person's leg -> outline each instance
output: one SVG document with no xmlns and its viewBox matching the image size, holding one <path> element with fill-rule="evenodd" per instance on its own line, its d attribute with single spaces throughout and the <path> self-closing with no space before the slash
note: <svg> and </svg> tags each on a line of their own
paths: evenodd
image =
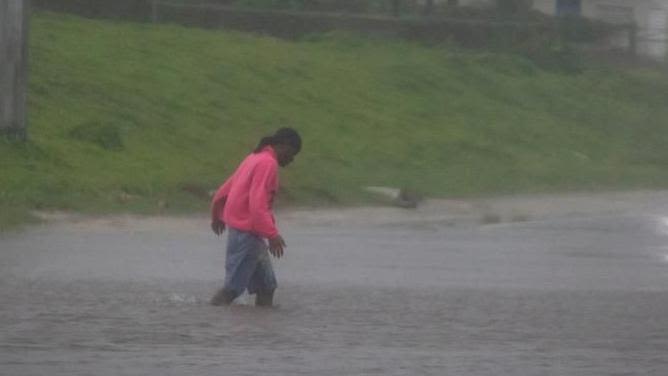
<svg viewBox="0 0 668 376">
<path fill-rule="evenodd" d="M 256 297 L 255 304 L 257 307 L 273 307 L 273 302 L 274 290 L 269 290 L 271 291 L 259 291 L 256 293 Z"/>
<path fill-rule="evenodd" d="M 210 303 L 215 306 L 230 305 L 238 295 L 233 291 L 228 290 L 224 287 L 219 289 L 217 293 L 211 298 Z"/>
<path fill-rule="evenodd" d="M 255 305 L 261 307 L 269 307 L 273 306 L 273 302 L 274 292 L 277 287 L 277 283 L 270 258 L 270 257 L 265 247 L 259 256 L 257 266 L 249 282 L 248 290 L 250 294 L 256 294 Z"/>
<path fill-rule="evenodd" d="M 245 291 L 254 272 L 258 261 L 258 255 L 257 236 L 231 228 L 229 228 L 225 269 L 226 271 L 224 287 L 211 299 L 211 304 L 216 305 L 229 305 L 239 296 Z"/>
</svg>

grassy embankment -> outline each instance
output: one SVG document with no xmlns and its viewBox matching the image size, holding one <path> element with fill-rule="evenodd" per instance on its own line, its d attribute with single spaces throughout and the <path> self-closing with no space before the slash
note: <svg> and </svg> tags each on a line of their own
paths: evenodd
<svg viewBox="0 0 668 376">
<path fill-rule="evenodd" d="M 68 209 L 86 212 L 142 212 L 207 210 L 207 201 L 197 196 L 217 186 L 263 135 L 286 123 L 301 130 L 306 146 L 294 165 L 283 172 L 283 202 L 349 204 L 365 200 L 362 185 L 406 186 L 435 197 L 499 193 L 668 187 L 668 78 L 651 71 L 621 72 L 595 66 L 578 75 L 543 71 L 524 58 L 510 55 L 429 47 L 403 41 L 372 39 L 346 35 L 332 35 L 296 42 L 229 32 L 215 32 L 177 27 L 102 22 L 51 14 L 36 14 L 31 25 L 30 143 L 18 144 L 0 140 L 0 228 L 25 221 L 31 208 Z"/>
</svg>

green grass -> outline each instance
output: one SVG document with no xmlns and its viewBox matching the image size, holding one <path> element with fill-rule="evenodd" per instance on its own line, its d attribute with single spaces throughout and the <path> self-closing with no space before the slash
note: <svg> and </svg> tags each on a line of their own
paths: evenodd
<svg viewBox="0 0 668 376">
<path fill-rule="evenodd" d="M 578 75 L 541 70 L 522 56 L 428 46 L 402 41 L 333 34 L 295 42 L 231 32 L 215 32 L 171 26 L 94 21 L 40 12 L 32 20 L 29 132 L 30 142 L 23 144 L 0 140 L 0 228 L 25 221 L 31 209 L 64 209 L 95 213 L 207 211 L 208 201 L 199 197 L 218 186 L 261 137 L 284 125 L 294 126 L 303 134 L 304 148 L 294 164 L 282 172 L 283 204 L 354 204 L 369 199 L 360 188 L 369 185 L 403 186 L 437 197 L 523 192 L 607 189 L 660 188 L 668 187 L 668 77 L 653 71 L 621 71 L 593 65 Z"/>
</svg>

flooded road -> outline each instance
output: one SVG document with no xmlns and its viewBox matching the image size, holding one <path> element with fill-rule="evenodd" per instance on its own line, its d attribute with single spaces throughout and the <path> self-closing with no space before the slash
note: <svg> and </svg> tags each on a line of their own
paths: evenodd
<svg viewBox="0 0 668 376">
<path fill-rule="evenodd" d="M 223 281 L 224 240 L 211 234 L 205 218 L 79 218 L 57 221 L 0 237 L 0 375 L 495 375 L 667 375 L 668 367 L 668 193 L 647 198 L 599 201 L 595 210 L 581 210 L 583 201 L 553 201 L 551 211 L 537 197 L 532 207 L 526 200 L 483 205 L 488 212 L 470 211 L 471 204 L 453 203 L 411 211 L 385 208 L 320 212 L 291 212 L 278 215 L 288 246 L 286 257 L 274 262 L 279 282 L 275 309 L 255 309 L 246 296 L 231 307 L 212 307 L 206 303 Z"/>
</svg>

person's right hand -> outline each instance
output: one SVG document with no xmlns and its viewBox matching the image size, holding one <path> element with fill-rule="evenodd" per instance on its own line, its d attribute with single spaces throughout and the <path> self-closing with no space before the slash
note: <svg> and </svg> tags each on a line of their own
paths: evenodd
<svg viewBox="0 0 668 376">
<path fill-rule="evenodd" d="M 218 219 L 213 219 L 211 223 L 211 227 L 213 232 L 217 235 L 219 236 L 224 232 L 225 228 L 225 223 Z"/>
<path fill-rule="evenodd" d="M 284 240 L 280 235 L 276 235 L 275 237 L 269 239 L 269 251 L 274 257 L 279 258 L 284 255 L 284 248 L 286 248 L 286 244 Z"/>
</svg>

